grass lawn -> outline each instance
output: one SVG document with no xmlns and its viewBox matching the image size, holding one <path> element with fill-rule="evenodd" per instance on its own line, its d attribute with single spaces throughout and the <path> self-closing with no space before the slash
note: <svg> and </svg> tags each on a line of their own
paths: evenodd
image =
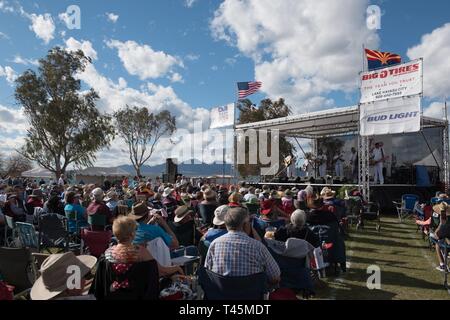
<svg viewBox="0 0 450 320">
<path fill-rule="evenodd" d="M 434 250 L 430 250 L 427 242 L 423 240 L 420 233 L 416 232 L 416 227 L 412 219 L 400 224 L 396 217 L 382 217 L 380 234 L 376 231 L 373 223 L 367 222 L 365 230 L 356 231 L 353 227 L 349 238 L 346 242 L 348 271 L 336 277 L 331 275 L 325 279 L 325 287 L 317 290 L 317 299 L 347 299 L 370 300 L 412 300 L 422 299 L 431 300 L 435 299 L 444 300 L 450 300 L 450 295 L 443 287 L 444 274 L 435 269 L 438 263 Z M 381 290 L 369 290 L 365 284 L 369 275 L 366 268 L 371 265 L 376 265 L 380 267 L 381 273 Z"/>
</svg>

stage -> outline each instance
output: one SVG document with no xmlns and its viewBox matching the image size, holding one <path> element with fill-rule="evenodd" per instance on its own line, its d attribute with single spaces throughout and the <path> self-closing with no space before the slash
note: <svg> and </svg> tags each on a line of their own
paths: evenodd
<svg viewBox="0 0 450 320">
<path fill-rule="evenodd" d="M 382 214 L 398 214 L 392 201 L 400 201 L 403 194 L 414 194 L 419 196 L 420 202 L 424 202 L 428 201 L 435 196 L 436 192 L 440 190 L 439 186 L 427 186 L 429 187 L 404 184 L 389 184 L 379 185 L 371 184 L 370 186 L 371 198 L 370 196 L 371 201 L 379 204 Z M 291 183 L 251 183 L 250 185 L 260 188 L 265 185 L 275 188 L 281 186 L 286 189 L 295 187 L 300 190 L 305 188 L 306 186 L 311 185 L 318 193 L 323 187 L 328 187 L 337 192 L 343 187 L 354 186 L 351 184 L 330 184 L 310 183 L 312 184 L 304 183 Z"/>
</svg>

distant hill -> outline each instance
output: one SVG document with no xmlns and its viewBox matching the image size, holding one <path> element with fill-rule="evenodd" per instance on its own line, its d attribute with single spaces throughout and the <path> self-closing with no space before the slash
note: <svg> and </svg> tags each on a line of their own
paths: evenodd
<svg viewBox="0 0 450 320">
<path fill-rule="evenodd" d="M 183 163 L 183 164 L 178 165 L 178 173 L 188 176 L 203 176 L 222 175 L 223 168 L 223 164 L 208 164 L 204 163 L 194 164 L 190 163 L 190 164 Z M 140 173 L 144 176 L 151 177 L 161 176 L 165 172 L 166 166 L 164 163 L 159 165 L 151 166 L 143 166 Z M 118 167 L 130 173 L 130 175 L 136 174 L 132 165 L 122 165 Z M 232 175 L 232 164 L 225 164 L 225 175 Z"/>
</svg>

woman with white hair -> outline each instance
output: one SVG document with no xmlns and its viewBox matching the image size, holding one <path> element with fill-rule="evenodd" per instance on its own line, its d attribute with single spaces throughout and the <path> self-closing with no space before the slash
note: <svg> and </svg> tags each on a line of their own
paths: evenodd
<svg viewBox="0 0 450 320">
<path fill-rule="evenodd" d="M 320 247 L 320 241 L 319 237 L 315 234 L 305 225 L 306 221 L 306 215 L 305 211 L 301 210 L 297 210 L 292 213 L 290 219 L 290 223 L 285 226 L 279 228 L 275 233 L 275 240 L 285 242 L 290 238 L 294 238 L 301 239 L 305 240 L 315 247 Z"/>
<path fill-rule="evenodd" d="M 91 196 L 92 201 L 87 208 L 87 212 L 88 216 L 98 215 L 102 215 L 106 216 L 106 224 L 111 224 L 113 217 L 110 210 L 103 200 L 105 195 L 101 188 L 97 188 L 92 191 Z M 105 226 L 95 226 L 91 226 L 93 231 L 103 231 Z"/>
</svg>

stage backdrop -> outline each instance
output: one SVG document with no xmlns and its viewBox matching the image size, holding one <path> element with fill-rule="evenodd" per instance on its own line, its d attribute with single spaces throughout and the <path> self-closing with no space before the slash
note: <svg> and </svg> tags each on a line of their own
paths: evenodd
<svg viewBox="0 0 450 320">
<path fill-rule="evenodd" d="M 421 97 L 417 95 L 414 97 L 402 98 L 375 102 L 371 103 L 367 103 L 360 105 L 360 134 L 363 136 L 369 136 L 415 132 L 420 131 L 421 121 Z"/>
<path fill-rule="evenodd" d="M 406 63 L 369 72 L 363 72 L 361 75 L 361 104 L 384 100 L 404 97 L 422 94 L 422 84 L 423 72 L 422 59 Z"/>
</svg>

